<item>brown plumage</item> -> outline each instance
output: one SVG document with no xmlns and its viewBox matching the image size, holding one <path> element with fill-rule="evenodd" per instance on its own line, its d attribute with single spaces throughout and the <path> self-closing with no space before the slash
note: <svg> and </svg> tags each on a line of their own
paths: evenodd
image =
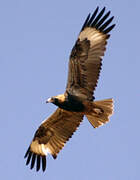
<svg viewBox="0 0 140 180">
<path fill-rule="evenodd" d="M 58 106 L 58 109 L 46 120 L 42 123 L 36 132 L 32 141 L 24 157 L 27 158 L 27 165 L 31 162 L 30 168 L 32 169 L 36 162 L 36 168 L 37 172 L 40 168 L 41 163 L 43 172 L 46 168 L 46 157 L 48 153 L 52 155 L 54 159 L 56 158 L 58 153 L 76 130 L 85 115 L 93 127 L 96 128 L 108 122 L 110 117 L 113 112 L 113 99 L 109 99 L 98 101 L 94 101 L 94 91 L 97 85 L 102 63 L 102 58 L 106 49 L 107 40 L 110 36 L 108 33 L 114 28 L 114 24 L 110 26 L 109 25 L 113 19 L 113 17 L 109 18 L 110 12 L 109 10 L 104 16 L 105 8 L 104 8 L 98 13 L 99 8 L 97 7 L 92 16 L 89 14 L 83 26 L 76 42 L 73 48 L 70 56 L 69 65 L 68 79 L 65 93 L 60 95 L 51 97 L 46 101 L 52 103 Z"/>
</svg>

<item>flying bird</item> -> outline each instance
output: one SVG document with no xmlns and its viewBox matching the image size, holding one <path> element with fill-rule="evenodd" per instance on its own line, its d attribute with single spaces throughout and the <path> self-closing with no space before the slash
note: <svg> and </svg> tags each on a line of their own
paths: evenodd
<svg viewBox="0 0 140 180">
<path fill-rule="evenodd" d="M 105 6 L 99 13 L 99 7 L 97 7 L 93 14 L 89 14 L 86 19 L 79 34 L 78 38 L 71 52 L 69 60 L 68 78 L 65 93 L 60 95 L 54 96 L 48 99 L 46 103 L 53 103 L 58 107 L 54 113 L 40 125 L 36 132 L 32 141 L 24 157 L 27 158 L 26 165 L 30 164 L 31 170 L 36 164 L 36 172 L 42 167 L 43 172 L 46 168 L 46 157 L 48 153 L 52 155 L 55 160 L 58 153 L 63 148 L 65 144 L 77 129 L 83 119 L 85 115 L 89 121 L 94 128 L 96 128 L 108 122 L 110 117 L 113 113 L 113 99 L 109 99 L 98 101 L 94 101 L 94 93 L 99 77 L 102 64 L 102 58 L 106 49 L 107 40 L 110 37 L 109 32 L 114 28 L 115 24 L 111 25 L 111 23 L 114 17 L 113 16 L 109 18 L 111 12 L 109 11 L 105 13 Z"/>
</svg>

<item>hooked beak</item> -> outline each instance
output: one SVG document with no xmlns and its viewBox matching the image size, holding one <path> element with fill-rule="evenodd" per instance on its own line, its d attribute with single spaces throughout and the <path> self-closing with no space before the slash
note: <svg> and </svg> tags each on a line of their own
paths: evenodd
<svg viewBox="0 0 140 180">
<path fill-rule="evenodd" d="M 48 98 L 46 102 L 47 103 L 51 103 L 52 102 L 52 98 Z"/>
</svg>

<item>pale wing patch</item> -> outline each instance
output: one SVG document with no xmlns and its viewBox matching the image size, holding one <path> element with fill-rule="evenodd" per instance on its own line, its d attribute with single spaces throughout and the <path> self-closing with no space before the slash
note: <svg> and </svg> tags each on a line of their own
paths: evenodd
<svg viewBox="0 0 140 180">
<path fill-rule="evenodd" d="M 51 154 L 51 150 L 46 146 L 48 145 L 41 144 L 42 150 L 45 156 L 46 155 L 47 157 L 48 153 Z"/>
<path fill-rule="evenodd" d="M 32 142 L 30 147 L 31 151 L 35 153 L 36 154 L 40 154 L 38 155 L 45 156 L 43 155 L 47 156 L 49 152 L 50 155 L 51 154 L 51 150 L 46 146 L 48 145 L 40 144 L 39 144 L 37 140 L 36 140 Z"/>
<path fill-rule="evenodd" d="M 99 64 L 100 62 L 100 58 L 101 60 L 104 55 L 104 52 L 106 48 L 105 49 L 106 43 L 107 35 L 100 32 L 96 29 L 94 28 L 88 27 L 84 29 L 85 30 L 81 32 L 79 36 L 80 41 L 82 41 L 87 38 L 90 42 L 90 48 L 88 54 L 88 58 L 86 64 L 90 63 L 95 64 Z M 93 73 L 92 76 L 93 78 Z M 89 69 L 89 66 L 88 67 Z"/>
<path fill-rule="evenodd" d="M 92 47 L 98 44 L 104 42 L 102 41 L 106 39 L 106 35 L 100 32 L 96 29 L 95 28 L 87 27 L 88 28 L 84 28 L 86 29 L 80 33 L 79 37 L 80 41 L 82 41 L 86 38 L 90 41 L 91 47 Z"/>
</svg>

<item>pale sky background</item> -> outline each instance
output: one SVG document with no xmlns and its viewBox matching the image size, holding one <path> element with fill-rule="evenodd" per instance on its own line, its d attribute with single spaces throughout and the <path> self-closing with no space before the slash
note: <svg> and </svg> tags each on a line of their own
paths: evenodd
<svg viewBox="0 0 140 180">
<path fill-rule="evenodd" d="M 140 109 L 140 85 L 139 81 L 140 61 L 139 55 L 140 49 L 140 34 L 140 2 L 137 0 L 119 0 L 115 1 L 109 0 L 100 1 L 94 0 L 69 0 L 71 1 L 61 0 L 57 1 L 51 0 L 1 0 L 0 5 L 0 102 L 0 179 L 9 180 L 90 180 L 140 180 L 140 174 Z M 75 42 L 82 25 L 89 12 L 93 12 L 98 5 L 101 9 L 106 5 L 107 11 L 111 9 L 111 15 L 115 15 L 114 22 L 116 25 L 115 29 L 111 32 L 111 37 L 108 42 L 107 50 L 103 62 L 103 67 L 98 86 L 95 93 L 96 100 L 114 97 L 115 103 L 115 112 L 109 124 L 94 130 L 85 118 L 78 130 L 66 145 L 55 161 L 50 155 L 47 159 L 47 168 L 45 173 L 32 170 L 25 164 L 24 155 L 28 147 L 37 128 L 44 119 L 52 114 L 56 108 L 53 104 L 45 104 L 45 100 L 49 97 L 64 92 L 67 78 L 69 54 Z"/>
</svg>

